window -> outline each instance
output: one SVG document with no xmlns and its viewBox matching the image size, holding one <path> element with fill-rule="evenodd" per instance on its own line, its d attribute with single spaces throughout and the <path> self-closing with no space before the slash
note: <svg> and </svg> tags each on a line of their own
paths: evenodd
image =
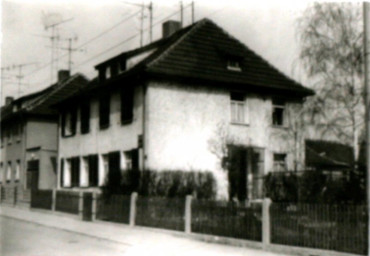
<svg viewBox="0 0 370 256">
<path fill-rule="evenodd" d="M 98 155 L 89 155 L 88 157 L 89 175 L 88 173 L 89 181 L 89 186 L 98 186 L 98 179 L 99 181 L 98 172 Z"/>
<path fill-rule="evenodd" d="M 38 178 L 39 168 L 39 160 L 30 160 L 28 161 L 27 162 L 27 170 L 26 185 L 26 189 L 38 189 L 38 182 L 39 176 Z"/>
<path fill-rule="evenodd" d="M 132 149 L 134 150 L 126 151 L 124 152 L 125 162 L 125 169 L 128 170 L 138 170 L 139 168 L 139 162 L 138 149 Z"/>
<path fill-rule="evenodd" d="M 118 73 L 121 73 L 125 71 L 126 69 L 126 61 L 124 58 L 122 61 L 121 59 L 118 63 Z"/>
<path fill-rule="evenodd" d="M 283 126 L 284 124 L 284 118 L 285 106 L 285 102 L 280 100 L 273 100 L 273 105 L 272 120 L 272 124 L 275 126 Z"/>
<path fill-rule="evenodd" d="M 71 136 L 75 135 L 76 131 L 77 114 L 77 110 L 78 109 L 74 108 L 64 112 L 62 115 L 62 136 Z"/>
<path fill-rule="evenodd" d="M 6 181 L 8 184 L 11 180 L 11 171 L 12 173 L 11 166 L 11 162 L 9 161 L 7 166 L 6 177 Z"/>
<path fill-rule="evenodd" d="M 78 157 L 74 157 L 72 158 L 71 159 L 71 169 L 70 167 L 71 173 L 71 186 L 74 187 L 78 187 L 80 184 L 80 158 Z"/>
<path fill-rule="evenodd" d="M 273 170 L 276 172 L 280 172 L 285 171 L 287 170 L 286 161 L 286 154 L 284 153 L 275 153 L 273 156 L 274 161 L 273 164 Z"/>
<path fill-rule="evenodd" d="M 15 173 L 14 178 L 15 176 L 15 182 L 19 182 L 20 176 L 20 160 L 17 160 L 16 163 Z"/>
<path fill-rule="evenodd" d="M 80 109 L 81 123 L 80 122 L 81 128 L 80 126 L 81 134 L 85 134 L 89 132 L 90 124 L 90 101 L 86 99 L 81 103 Z"/>
<path fill-rule="evenodd" d="M 228 70 L 237 71 L 241 71 L 241 64 L 239 60 L 231 59 L 230 58 L 227 62 L 227 68 Z"/>
<path fill-rule="evenodd" d="M 99 169 L 99 186 L 101 186 L 105 184 L 107 177 L 107 176 L 109 172 L 109 165 L 108 154 L 103 154 L 105 155 L 101 155 Z"/>
<path fill-rule="evenodd" d="M 21 138 L 21 124 L 17 124 L 14 129 L 14 135 L 16 136 L 14 136 L 17 143 L 20 142 Z"/>
<path fill-rule="evenodd" d="M 124 124 L 132 122 L 133 116 L 133 99 L 134 95 L 133 90 L 135 88 L 131 87 L 123 87 L 121 91 L 121 123 Z"/>
<path fill-rule="evenodd" d="M 111 69 L 111 67 L 110 66 L 106 66 L 105 71 L 105 78 L 108 79 L 112 76 Z"/>
<path fill-rule="evenodd" d="M 100 129 L 104 129 L 109 127 L 110 121 L 110 96 L 107 92 L 106 94 L 101 95 L 99 101 L 99 119 Z"/>
<path fill-rule="evenodd" d="M 231 123 L 247 124 L 248 122 L 248 111 L 246 102 L 245 95 L 240 93 L 231 93 L 230 97 L 231 101 Z"/>
<path fill-rule="evenodd" d="M 83 187 L 87 187 L 89 184 L 89 164 L 88 157 L 82 157 L 81 160 L 81 173 L 80 186 Z"/>
</svg>

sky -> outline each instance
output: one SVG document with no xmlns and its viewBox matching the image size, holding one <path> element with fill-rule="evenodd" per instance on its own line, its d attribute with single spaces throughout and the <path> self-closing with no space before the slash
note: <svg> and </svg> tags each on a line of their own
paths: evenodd
<svg viewBox="0 0 370 256">
<path fill-rule="evenodd" d="M 72 54 L 72 74 L 79 72 L 91 79 L 97 75 L 94 66 L 103 61 L 124 52 L 140 46 L 140 7 L 134 4 L 149 4 L 149 0 L 140 1 L 134 0 L 103 0 L 96 1 L 86 0 L 2 0 L 1 11 L 1 101 L 7 96 L 19 97 L 46 88 L 56 81 L 56 70 L 68 68 L 68 55 L 66 50 L 70 37 L 74 50 Z M 208 18 L 246 45 L 288 76 L 309 87 L 309 83 L 302 68 L 298 68 L 299 44 L 296 31 L 297 25 L 297 20 L 305 9 L 311 2 L 307 1 L 292 1 L 194 0 L 195 21 Z M 159 39 L 161 35 L 161 24 L 168 19 L 180 20 L 180 0 L 153 0 L 153 40 Z M 55 35 L 59 35 L 58 50 L 54 50 L 54 64 L 51 68 L 51 41 L 52 29 L 45 26 L 61 21 L 54 31 Z M 191 25 L 191 0 L 183 0 L 184 12 L 184 26 Z M 148 14 L 145 8 L 143 41 L 144 45 L 149 43 L 149 34 L 148 29 L 149 23 Z"/>
</svg>

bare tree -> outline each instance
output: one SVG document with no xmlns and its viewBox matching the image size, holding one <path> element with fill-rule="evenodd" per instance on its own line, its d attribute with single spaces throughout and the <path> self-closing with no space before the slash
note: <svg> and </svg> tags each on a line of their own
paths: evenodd
<svg viewBox="0 0 370 256">
<path fill-rule="evenodd" d="M 314 3 L 304 12 L 298 23 L 298 34 L 300 41 L 300 58 L 309 76 L 314 82 L 314 88 L 317 95 L 308 101 L 309 111 L 319 136 L 324 137 L 332 134 L 339 140 L 353 146 L 355 159 L 358 159 L 359 150 L 358 146 L 359 134 L 364 122 L 363 80 L 362 76 L 363 70 L 362 22 L 361 7 L 360 3 Z"/>
</svg>

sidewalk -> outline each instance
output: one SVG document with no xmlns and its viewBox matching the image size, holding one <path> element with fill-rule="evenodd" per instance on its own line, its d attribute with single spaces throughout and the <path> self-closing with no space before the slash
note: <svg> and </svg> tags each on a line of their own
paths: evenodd
<svg viewBox="0 0 370 256">
<path fill-rule="evenodd" d="M 0 205 L 0 215 L 7 217 L 34 223 L 45 226 L 63 230 L 101 239 L 115 242 L 130 247 L 125 255 L 146 255 L 148 254 L 165 256 L 170 255 L 197 255 L 208 256 L 228 255 L 261 256 L 277 256 L 278 254 L 267 252 L 260 250 L 208 243 L 184 237 L 180 237 L 170 232 L 163 232 L 148 228 L 138 227 L 129 227 L 129 225 L 100 222 L 87 222 L 79 220 L 76 216 L 69 216 L 35 210 L 23 209 Z"/>
</svg>

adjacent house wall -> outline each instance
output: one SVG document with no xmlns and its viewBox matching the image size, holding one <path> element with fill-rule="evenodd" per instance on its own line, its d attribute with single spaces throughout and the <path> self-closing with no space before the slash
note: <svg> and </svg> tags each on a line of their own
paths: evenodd
<svg viewBox="0 0 370 256">
<path fill-rule="evenodd" d="M 273 152 L 287 153 L 287 164 L 289 169 L 293 169 L 294 154 L 292 148 L 294 144 L 293 138 L 289 136 L 287 128 L 275 128 L 271 127 L 272 105 L 271 98 L 258 96 L 252 94 L 247 96 L 247 101 L 250 116 L 248 125 L 230 123 L 230 91 L 225 89 L 213 89 L 199 85 L 188 86 L 170 83 L 165 84 L 152 82 L 148 86 L 147 92 L 146 131 L 145 149 L 146 153 L 146 169 L 161 170 L 206 170 L 214 172 L 219 186 L 219 197 L 226 197 L 227 191 L 226 172 L 220 167 L 220 158 L 210 151 L 210 141 L 220 140 L 220 126 L 227 130 L 228 136 L 237 144 L 265 148 L 265 173 L 271 171 L 273 166 Z M 300 104 L 288 104 L 287 108 L 298 108 Z"/>
</svg>

